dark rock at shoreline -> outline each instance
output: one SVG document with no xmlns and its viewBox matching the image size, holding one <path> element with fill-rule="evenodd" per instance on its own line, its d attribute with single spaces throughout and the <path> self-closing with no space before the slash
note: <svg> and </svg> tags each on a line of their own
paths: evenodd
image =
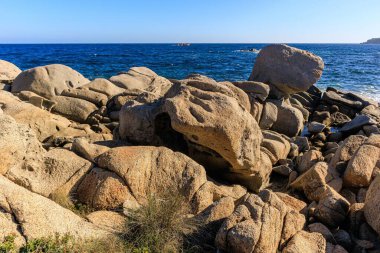
<svg viewBox="0 0 380 253">
<path fill-rule="evenodd" d="M 354 134 L 364 126 L 367 125 L 373 125 L 377 123 L 369 117 L 365 115 L 358 115 L 352 120 L 343 125 L 343 127 L 339 130 L 344 133 L 349 133 Z"/>
</svg>

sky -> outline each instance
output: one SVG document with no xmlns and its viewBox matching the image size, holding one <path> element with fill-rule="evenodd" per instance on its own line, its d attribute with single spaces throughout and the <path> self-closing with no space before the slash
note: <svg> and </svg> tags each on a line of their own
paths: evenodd
<svg viewBox="0 0 380 253">
<path fill-rule="evenodd" d="M 0 26 L 0 43 L 171 43 L 178 42 L 201 43 L 358 43 L 374 37 L 380 37 L 380 0 L 106 0 L 0 0 L 1 19 Z"/>
</svg>

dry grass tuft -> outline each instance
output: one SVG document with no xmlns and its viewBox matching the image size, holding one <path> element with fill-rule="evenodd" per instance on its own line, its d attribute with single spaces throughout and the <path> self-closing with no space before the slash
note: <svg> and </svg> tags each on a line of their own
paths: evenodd
<svg viewBox="0 0 380 253">
<path fill-rule="evenodd" d="M 162 193 L 158 194 L 150 194 L 146 200 L 146 204 L 135 210 L 131 210 L 127 219 L 125 239 L 127 243 L 128 252 L 150 252 L 154 253 L 163 252 L 196 252 L 195 247 L 189 247 L 189 243 L 196 232 L 199 228 L 200 224 L 190 215 L 191 211 L 189 203 L 176 191 L 170 190 L 166 190 Z"/>
<path fill-rule="evenodd" d="M 76 214 L 82 217 L 84 217 L 95 210 L 86 205 L 80 203 L 74 200 L 74 198 L 66 193 L 66 192 L 57 191 L 53 193 L 48 197 L 52 200 L 63 207 L 70 210 Z"/>
</svg>

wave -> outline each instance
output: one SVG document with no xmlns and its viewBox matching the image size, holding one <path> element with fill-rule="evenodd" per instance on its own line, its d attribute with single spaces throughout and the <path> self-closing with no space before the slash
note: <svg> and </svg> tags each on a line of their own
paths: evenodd
<svg viewBox="0 0 380 253">
<path fill-rule="evenodd" d="M 258 49 L 253 48 L 251 49 L 242 49 L 236 50 L 233 52 L 248 52 L 257 54 L 261 51 Z"/>
</svg>

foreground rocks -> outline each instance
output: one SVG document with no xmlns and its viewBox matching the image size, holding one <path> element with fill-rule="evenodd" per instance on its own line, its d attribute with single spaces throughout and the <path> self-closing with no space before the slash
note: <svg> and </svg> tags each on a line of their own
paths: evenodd
<svg viewBox="0 0 380 253">
<path fill-rule="evenodd" d="M 60 206 L 54 202 L 37 194 L 30 192 L 22 187 L 18 186 L 2 176 L 0 176 L 0 205 L 2 212 L 6 215 L 8 223 L 12 223 L 21 229 L 22 233 L 17 231 L 16 236 L 28 240 L 50 236 L 56 233 L 61 234 L 65 234 L 69 233 L 75 236 L 84 239 L 105 238 L 115 236 L 108 232 L 97 227 L 93 224 L 84 220 L 70 211 Z"/>
<path fill-rule="evenodd" d="M 244 197 L 244 201 L 242 205 L 237 206 L 233 214 L 225 220 L 218 233 L 216 239 L 216 246 L 220 249 L 230 252 L 274 252 L 284 247 L 290 238 L 303 228 L 305 221 L 305 217 L 292 207 L 285 204 L 275 193 L 265 190 L 256 195 L 252 194 Z"/>
<path fill-rule="evenodd" d="M 49 65 L 22 71 L 10 63 L 0 61 L 0 154 L 0 243 L 8 234 L 14 234 L 16 245 L 21 246 L 31 239 L 69 233 L 79 238 L 112 238 L 125 231 L 124 222 L 132 212 L 147 204 L 148 198 L 168 192 L 173 196 L 179 195 L 189 206 L 186 216 L 193 217 L 203 222 L 211 241 L 204 243 L 205 248 L 226 252 L 376 252 L 380 249 L 380 218 L 378 214 L 380 181 L 380 109 L 378 103 L 355 94 L 330 88 L 321 93 L 314 85 L 323 73 L 323 60 L 308 52 L 283 45 L 271 45 L 260 51 L 249 81 L 217 81 L 205 76 L 193 74 L 182 80 L 169 80 L 144 67 L 136 67 L 107 79 L 100 78 L 90 81 L 71 68 L 61 65 Z M 81 217 L 72 212 L 76 206 L 83 206 L 93 211 Z"/>
<path fill-rule="evenodd" d="M 46 110 L 37 107 L 30 103 L 24 103 L 17 97 L 8 92 L 0 91 L 0 100 L 2 104 L 2 109 L 4 113 L 12 117 L 19 123 L 28 125 L 33 131 L 36 135 L 39 141 L 42 142 L 46 140 L 50 137 L 67 128 L 71 125 L 71 122 L 67 119 L 58 115 L 50 113 Z"/>
</svg>

